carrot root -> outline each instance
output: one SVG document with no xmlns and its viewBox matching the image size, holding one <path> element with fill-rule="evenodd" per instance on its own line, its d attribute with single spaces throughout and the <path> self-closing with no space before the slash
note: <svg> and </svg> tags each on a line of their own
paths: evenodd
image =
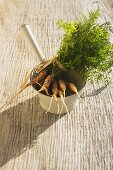
<svg viewBox="0 0 113 170">
<path fill-rule="evenodd" d="M 71 91 L 75 92 L 80 99 L 80 96 L 76 87 L 73 83 L 69 83 L 69 87 Z"/>
<path fill-rule="evenodd" d="M 63 96 L 61 96 L 61 99 L 66 110 L 69 116 L 69 112 L 67 107 L 64 101 Z"/>
<path fill-rule="evenodd" d="M 37 82 L 35 83 L 42 87 L 43 86 L 39 83 Z"/>
<path fill-rule="evenodd" d="M 53 95 L 50 101 L 49 107 L 47 111 L 44 113 L 48 113 L 51 107 L 53 99 Z"/>
<path fill-rule="evenodd" d="M 59 119 L 60 118 L 64 105 L 62 105 L 59 115 Z M 65 89 L 64 92 L 63 96 L 64 94 L 64 102 L 65 100 Z"/>
<path fill-rule="evenodd" d="M 43 87 L 39 90 L 37 91 L 40 92 L 45 91 L 46 95 L 49 95 L 48 91 L 45 87 L 41 86 Z"/>
<path fill-rule="evenodd" d="M 60 93 L 61 100 L 66 110 L 66 111 L 68 114 L 69 116 L 69 112 L 64 100 L 63 95 Z"/>
<path fill-rule="evenodd" d="M 76 93 L 79 99 L 80 99 L 80 96 L 77 90 Z"/>
<path fill-rule="evenodd" d="M 54 93 L 53 96 L 57 105 L 57 110 L 58 108 L 57 114 L 59 114 L 59 106 L 58 102 L 57 97 Z"/>
</svg>

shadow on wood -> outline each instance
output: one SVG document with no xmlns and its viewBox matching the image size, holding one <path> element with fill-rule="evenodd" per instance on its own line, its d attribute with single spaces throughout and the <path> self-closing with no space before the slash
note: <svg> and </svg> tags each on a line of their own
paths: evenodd
<svg viewBox="0 0 113 170">
<path fill-rule="evenodd" d="M 2 131 L 0 133 L 0 167 L 1 167 L 9 161 L 10 159 L 15 158 L 28 149 L 32 147 L 36 140 L 39 135 L 47 129 L 58 120 L 58 115 L 50 114 L 46 114 L 43 110 L 39 104 L 39 101 L 37 96 L 36 96 L 31 99 L 26 101 L 11 108 L 10 108 L 2 113 L 0 113 L 0 129 L 2 129 Z"/>
<path fill-rule="evenodd" d="M 99 94 L 105 89 L 106 89 L 108 85 L 105 85 L 101 87 L 97 89 L 96 89 L 90 93 L 88 94 L 82 94 L 81 97 L 82 98 L 95 96 Z"/>
</svg>

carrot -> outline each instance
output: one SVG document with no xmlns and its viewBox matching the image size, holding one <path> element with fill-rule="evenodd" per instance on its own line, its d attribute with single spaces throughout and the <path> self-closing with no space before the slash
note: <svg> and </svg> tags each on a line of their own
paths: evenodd
<svg viewBox="0 0 113 170">
<path fill-rule="evenodd" d="M 69 114 L 69 112 L 64 100 L 63 95 L 63 91 L 61 90 L 59 90 L 59 95 L 61 98 L 63 104 L 68 114 Z"/>
<path fill-rule="evenodd" d="M 58 109 L 57 114 L 59 114 L 59 106 L 57 97 L 58 93 L 58 85 L 56 80 L 54 79 L 52 83 L 51 90 L 52 88 L 52 96 L 49 107 L 46 113 L 50 111 L 48 110 L 50 110 L 53 98 L 54 98 L 55 102 L 56 102 L 57 106 Z"/>
<path fill-rule="evenodd" d="M 44 84 L 45 79 L 43 79 L 38 82 L 35 83 L 38 84 L 38 85 L 41 86 Z"/>
<path fill-rule="evenodd" d="M 76 87 L 73 83 L 68 83 L 69 85 L 70 90 L 76 93 L 80 99 L 80 96 Z"/>
<path fill-rule="evenodd" d="M 64 98 L 65 96 L 66 86 L 63 80 L 59 80 L 59 85 L 60 89 L 64 92 Z"/>
<path fill-rule="evenodd" d="M 53 80 L 53 75 L 48 75 L 44 82 L 43 86 L 41 88 L 38 92 L 40 92 L 45 91 L 47 95 L 49 95 L 48 90 L 48 89 L 50 85 Z"/>
<path fill-rule="evenodd" d="M 54 79 L 52 83 L 52 87 L 51 85 L 52 91 L 52 95 L 53 93 L 51 100 L 50 99 L 50 104 L 48 109 L 46 113 L 50 111 L 48 110 L 50 110 L 53 98 L 55 99 L 58 109 L 57 115 L 59 112 L 59 106 L 57 98 L 58 92 L 58 85 L 56 80 Z"/>
<path fill-rule="evenodd" d="M 47 76 L 47 72 L 43 70 L 43 71 L 40 72 L 39 75 L 30 82 L 26 84 L 25 88 L 27 88 L 29 86 L 34 85 L 32 84 L 36 83 L 40 85 L 38 82 L 45 78 Z"/>
<path fill-rule="evenodd" d="M 56 80 L 54 78 L 54 81 L 52 83 L 52 94 L 55 94 L 57 97 L 58 93 L 58 85 Z"/>
<path fill-rule="evenodd" d="M 57 105 L 58 109 L 57 115 L 58 113 L 59 115 L 59 106 L 57 97 L 58 93 L 58 85 L 56 80 L 54 80 L 52 84 L 52 93 Z"/>
<path fill-rule="evenodd" d="M 63 91 L 64 95 L 64 100 L 65 98 L 65 96 L 66 86 L 63 80 L 59 80 L 59 86 L 62 91 Z M 61 108 L 60 115 L 61 115 L 62 110 L 64 105 L 63 104 Z"/>
</svg>

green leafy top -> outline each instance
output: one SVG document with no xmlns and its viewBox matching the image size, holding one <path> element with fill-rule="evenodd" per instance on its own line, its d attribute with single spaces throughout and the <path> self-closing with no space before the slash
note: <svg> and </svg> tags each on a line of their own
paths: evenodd
<svg viewBox="0 0 113 170">
<path fill-rule="evenodd" d="M 106 81 L 108 77 L 108 73 L 111 69 L 111 67 L 113 64 L 113 45 L 110 41 L 110 39 L 112 28 L 109 22 L 104 23 L 102 24 L 96 23 L 97 20 L 100 14 L 98 9 L 97 11 L 91 12 L 90 11 L 89 16 L 88 18 L 84 16 L 82 20 L 78 22 L 72 21 L 69 23 L 62 20 L 61 19 L 58 23 L 58 27 L 64 29 L 64 33 L 62 41 L 60 47 L 58 51 L 59 60 L 66 68 L 70 69 L 74 69 L 80 72 L 85 79 L 90 81 L 95 80 L 97 81 L 103 79 Z"/>
</svg>

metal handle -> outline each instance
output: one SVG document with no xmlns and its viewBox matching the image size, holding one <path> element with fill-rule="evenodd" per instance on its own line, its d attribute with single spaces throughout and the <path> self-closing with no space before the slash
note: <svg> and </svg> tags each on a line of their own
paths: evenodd
<svg viewBox="0 0 113 170">
<path fill-rule="evenodd" d="M 39 58 L 40 62 L 42 62 L 46 59 L 45 58 L 36 40 L 33 34 L 29 25 L 27 24 L 26 24 L 22 26 L 21 29 L 24 34 L 29 42 L 29 43 L 36 54 Z"/>
</svg>

